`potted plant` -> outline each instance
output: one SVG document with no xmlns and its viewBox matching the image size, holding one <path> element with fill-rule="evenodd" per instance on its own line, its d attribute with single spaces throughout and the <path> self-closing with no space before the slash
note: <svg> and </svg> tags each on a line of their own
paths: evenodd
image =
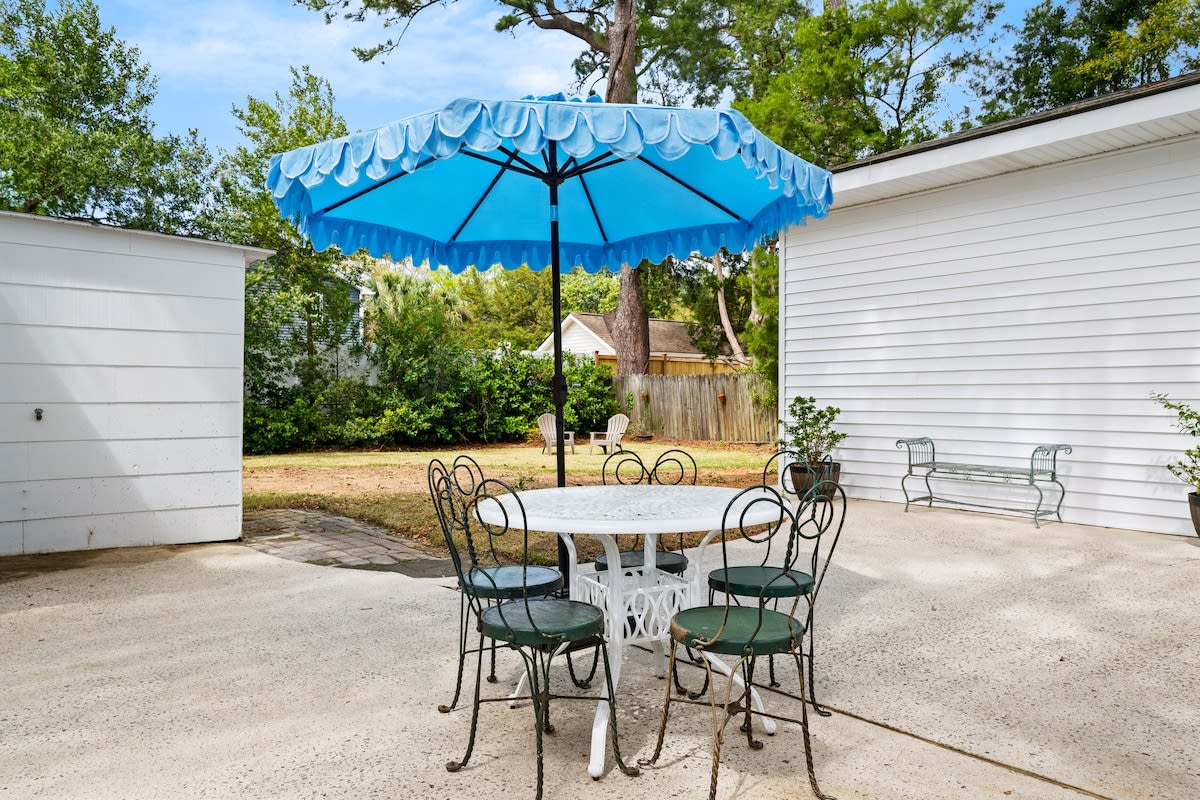
<svg viewBox="0 0 1200 800">
<path fill-rule="evenodd" d="M 815 398 L 797 396 L 786 409 L 790 420 L 780 420 L 784 433 L 780 443 L 783 448 L 793 451 L 799 459 L 790 466 L 793 486 L 801 497 L 819 480 L 830 480 L 836 483 L 840 478 L 840 463 L 832 461 L 831 451 L 848 435 L 834 429 L 833 424 L 842 409 L 832 406 L 818 407 Z"/>
<path fill-rule="evenodd" d="M 1167 410 L 1175 412 L 1177 416 L 1176 426 L 1179 431 L 1193 437 L 1194 446 L 1183 451 L 1183 459 L 1166 464 L 1167 469 L 1178 478 L 1192 487 L 1193 491 L 1188 494 L 1189 508 L 1195 532 L 1200 536 L 1200 413 L 1186 403 L 1173 401 L 1164 393 L 1156 393 L 1151 396 Z"/>
</svg>

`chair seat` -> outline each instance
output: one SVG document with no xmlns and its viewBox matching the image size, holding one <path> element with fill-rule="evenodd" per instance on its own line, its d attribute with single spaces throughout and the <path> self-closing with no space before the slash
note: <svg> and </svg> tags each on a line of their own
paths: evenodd
<svg viewBox="0 0 1200 800">
<path fill-rule="evenodd" d="M 490 638 L 520 645 L 535 646 L 546 646 L 578 641 L 604 634 L 604 612 L 596 606 L 578 601 L 559 599 L 537 599 L 528 601 L 514 600 L 485 609 L 480 618 L 480 631 Z"/>
<path fill-rule="evenodd" d="M 525 596 L 539 596 L 549 594 L 558 590 L 564 585 L 563 577 L 557 569 L 541 566 L 502 565 L 476 568 L 463 575 L 462 586 L 463 591 L 473 596 L 488 599 L 513 599 Z"/>
<path fill-rule="evenodd" d="M 685 572 L 689 562 L 686 556 L 681 553 L 670 551 L 656 551 L 655 557 L 657 569 L 672 574 L 681 575 Z M 620 552 L 620 562 L 622 570 L 638 569 L 644 565 L 644 554 L 642 550 Z M 596 571 L 604 571 L 608 569 L 607 555 L 601 555 L 594 560 Z"/>
<path fill-rule="evenodd" d="M 784 571 L 781 567 L 761 566 L 735 566 L 711 571 L 708 577 L 708 584 L 712 591 L 735 595 L 771 599 L 806 595 L 811 591 L 814 583 L 812 576 L 807 573 L 796 570 Z"/>
<path fill-rule="evenodd" d="M 790 652 L 796 648 L 805 631 L 805 622 L 801 619 L 790 618 L 785 614 L 768 609 L 722 605 L 686 609 L 676 614 L 671 623 L 671 634 L 673 639 L 683 645 L 709 652 L 731 655 L 766 655 Z"/>
</svg>

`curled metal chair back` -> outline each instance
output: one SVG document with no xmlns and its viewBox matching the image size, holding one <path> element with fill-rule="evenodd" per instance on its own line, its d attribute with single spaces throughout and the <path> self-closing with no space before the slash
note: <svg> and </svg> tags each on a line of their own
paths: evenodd
<svg viewBox="0 0 1200 800">
<path fill-rule="evenodd" d="M 505 590 L 518 596 L 494 607 L 505 628 L 507 641 L 516 638 L 518 630 L 514 625 L 517 621 L 521 623 L 527 638 L 530 628 L 536 638 L 550 642 L 565 641 L 561 633 L 544 630 L 538 623 L 538 616 L 531 606 L 544 600 L 530 583 L 531 568 L 536 574 L 538 567 L 530 565 L 529 534 L 524 506 L 519 496 L 511 486 L 498 479 L 484 479 L 476 493 L 468 538 L 472 543 L 472 552 L 508 552 L 509 569 L 520 570 L 519 582 L 509 587 L 503 587 L 496 571 L 479 569 L 482 565 L 477 564 L 475 581 L 491 587 L 493 596 Z M 499 518 L 500 522 L 486 522 L 475 512 L 474 508 L 487 509 L 487 519 Z"/>
<path fill-rule="evenodd" d="M 790 465 L 802 460 L 800 454 L 795 450 L 784 448 L 773 454 L 764 466 L 762 473 L 761 484 L 771 486 L 777 486 L 785 496 L 797 496 L 797 491 L 792 480 Z"/>
<path fill-rule="evenodd" d="M 640 457 L 635 452 L 627 450 L 621 450 L 610 455 L 606 458 L 601 470 L 602 482 L 606 485 L 614 484 L 633 485 L 650 482 L 651 474 Z"/>
<path fill-rule="evenodd" d="M 432 459 L 426 471 L 430 494 L 451 558 L 461 582 L 463 575 L 463 557 L 460 548 L 465 547 L 470 550 L 472 543 L 469 533 L 469 516 L 474 496 L 484 480 L 482 469 L 474 459 L 466 455 L 458 455 L 449 467 L 439 459 Z M 469 551 L 468 558 L 473 563 L 478 560 L 476 554 Z"/>
<path fill-rule="evenodd" d="M 844 491 L 837 482 L 826 480 L 817 482 L 811 491 L 803 500 L 796 514 L 798 544 L 808 551 L 808 567 L 814 583 L 807 596 L 810 605 L 809 628 L 811 633 L 812 619 L 811 608 L 815 603 L 839 541 L 846 514 L 847 499 Z"/>
<path fill-rule="evenodd" d="M 696 485 L 698 471 L 695 460 L 690 454 L 681 449 L 672 449 L 661 454 L 650 471 L 650 482 L 662 485 Z"/>
<path fill-rule="evenodd" d="M 746 638 L 752 643 L 762 626 L 764 609 L 774 606 L 773 610 L 794 618 L 804 589 L 804 578 L 795 568 L 800 555 L 797 545 L 798 529 L 796 516 L 784 495 L 774 487 L 763 485 L 748 488 L 739 493 L 728 505 L 724 515 L 719 539 L 721 556 L 720 572 L 727 573 L 733 567 L 729 555 L 730 542 L 745 541 L 751 543 L 762 553 L 759 566 L 770 570 L 769 579 L 743 587 L 742 596 L 752 595 L 757 602 L 744 604 L 758 606 L 757 624 Z M 730 609 L 742 606 L 737 592 L 725 591 L 724 596 L 725 613 L 721 626 L 711 640 L 720 638 L 729 619 Z M 763 509 L 769 509 L 769 523 L 748 523 L 747 518 L 759 519 Z M 781 597 L 789 599 L 790 605 L 780 608 L 776 602 Z M 703 648 L 706 643 L 700 642 L 698 646 Z M 754 655 L 751 650 L 744 655 Z M 807 617 L 807 608 L 802 616 Z"/>
</svg>

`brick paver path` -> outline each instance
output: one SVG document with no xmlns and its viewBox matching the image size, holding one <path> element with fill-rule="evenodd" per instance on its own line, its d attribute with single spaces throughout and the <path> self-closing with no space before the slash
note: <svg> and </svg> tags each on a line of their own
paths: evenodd
<svg viewBox="0 0 1200 800">
<path fill-rule="evenodd" d="M 350 518 L 319 511 L 287 509 L 245 511 L 243 519 L 243 542 L 256 550 L 290 560 L 325 566 L 388 570 L 428 576 L 442 576 L 453 572 L 448 560 L 430 552 L 415 543 L 396 536 L 382 528 Z"/>
</svg>

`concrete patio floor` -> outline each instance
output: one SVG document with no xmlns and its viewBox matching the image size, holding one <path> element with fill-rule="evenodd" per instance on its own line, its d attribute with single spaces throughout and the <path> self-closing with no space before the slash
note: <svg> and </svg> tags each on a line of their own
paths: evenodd
<svg viewBox="0 0 1200 800">
<path fill-rule="evenodd" d="M 0 798 L 532 798 L 534 785 L 532 720 L 528 708 L 485 707 L 475 755 L 469 769 L 450 775 L 443 766 L 465 746 L 469 709 L 442 716 L 435 705 L 448 699 L 454 676 L 458 602 L 449 579 L 306 564 L 233 543 L 0 559 Z M 818 607 L 818 693 L 836 713 L 811 721 L 817 772 L 825 791 L 841 799 L 975 799 L 1200 798 L 1200 646 L 1194 614 L 1200 602 L 1200 548 L 1194 539 L 1067 524 L 1043 525 L 985 514 L 855 501 Z M 558 729 L 546 745 L 546 797 L 704 798 L 708 780 L 709 717 L 703 708 L 676 706 L 660 766 L 631 779 L 612 769 L 595 783 L 584 772 L 593 703 L 559 703 L 553 711 Z M 810 798 L 798 729 L 787 726 L 754 752 L 732 731 L 724 750 L 719 798 Z M 624 667 L 619 717 L 624 754 L 632 761 L 651 753 L 663 690 L 648 652 L 629 648 Z M 484 691 L 507 692 L 520 667 L 510 654 L 500 660 L 501 683 Z"/>
</svg>

